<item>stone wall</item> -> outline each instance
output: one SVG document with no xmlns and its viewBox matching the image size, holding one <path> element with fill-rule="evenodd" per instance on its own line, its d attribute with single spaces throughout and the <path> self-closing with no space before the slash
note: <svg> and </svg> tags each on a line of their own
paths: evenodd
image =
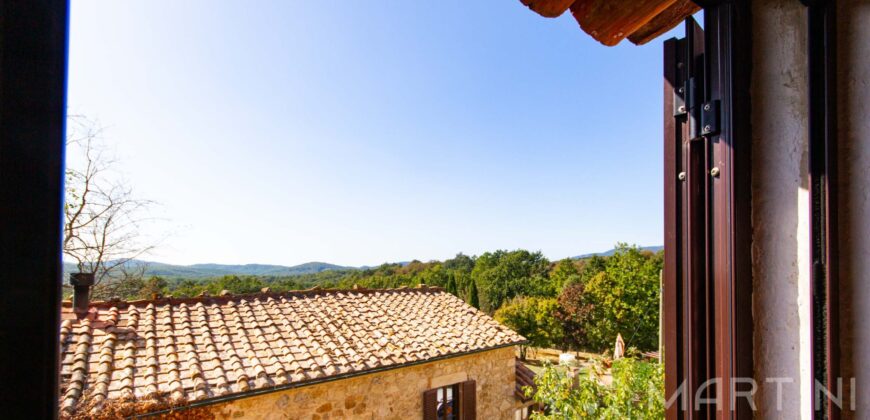
<svg viewBox="0 0 870 420">
<path fill-rule="evenodd" d="M 418 365 L 348 378 L 236 400 L 210 406 L 217 419 L 247 418 L 254 419 L 410 419 L 421 419 L 423 392 L 432 388 L 475 379 L 477 387 L 477 419 L 513 419 L 516 403 L 514 395 L 515 383 L 515 351 L 512 346 Z"/>
</svg>

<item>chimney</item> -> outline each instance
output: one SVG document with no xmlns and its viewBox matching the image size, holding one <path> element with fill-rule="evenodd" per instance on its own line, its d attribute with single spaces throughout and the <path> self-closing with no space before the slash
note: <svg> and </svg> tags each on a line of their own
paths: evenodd
<svg viewBox="0 0 870 420">
<path fill-rule="evenodd" d="M 95 275 L 92 273 L 72 273 L 70 276 L 70 284 L 74 287 L 73 302 L 74 311 L 80 318 L 85 316 L 88 311 L 90 288 L 94 283 Z"/>
</svg>

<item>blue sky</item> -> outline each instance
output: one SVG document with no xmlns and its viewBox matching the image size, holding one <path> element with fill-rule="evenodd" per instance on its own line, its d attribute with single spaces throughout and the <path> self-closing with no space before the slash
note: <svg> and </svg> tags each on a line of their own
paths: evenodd
<svg viewBox="0 0 870 420">
<path fill-rule="evenodd" d="M 139 196 L 162 203 L 154 212 L 172 233 L 148 259 L 185 264 L 206 262 L 295 264 L 314 260 L 355 266 L 390 261 L 445 259 L 459 252 L 476 255 L 488 250 L 521 248 L 539 250 L 552 259 L 608 249 L 618 241 L 649 245 L 662 244 L 662 99 L 661 38 L 639 48 L 626 41 L 614 48 L 603 47 L 582 32 L 568 13 L 557 19 L 542 19 L 517 1 L 251 2 L 195 1 L 118 2 L 72 1 L 69 88 L 69 111 L 98 120 L 106 129 L 103 136 L 123 165 L 120 170 Z"/>
</svg>

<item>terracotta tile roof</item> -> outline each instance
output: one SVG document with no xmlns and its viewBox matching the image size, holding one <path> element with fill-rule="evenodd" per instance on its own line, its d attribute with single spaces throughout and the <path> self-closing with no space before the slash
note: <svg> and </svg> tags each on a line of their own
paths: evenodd
<svg viewBox="0 0 870 420">
<path fill-rule="evenodd" d="M 438 288 L 424 287 L 381 290 L 321 290 L 180 299 L 172 298 L 131 302 L 115 301 L 91 303 L 87 317 L 78 320 L 68 301 L 63 303 L 60 334 L 61 370 L 60 408 L 63 415 L 79 414 L 85 409 L 92 413 L 109 401 L 138 401 L 159 396 L 183 403 L 302 383 L 334 376 L 361 372 L 520 343 L 524 338 L 452 295 Z"/>
<path fill-rule="evenodd" d="M 526 397 L 524 388 L 528 386 L 535 390 L 536 388 L 534 381 L 535 373 L 519 360 L 516 360 L 516 383 L 515 396 L 520 400 L 524 402 L 531 400 L 531 397 Z"/>
<path fill-rule="evenodd" d="M 583 30 L 602 44 L 610 46 L 616 45 L 626 37 L 635 44 L 640 45 L 650 41 L 681 23 L 684 19 L 701 10 L 696 1 L 688 0 L 519 0 L 524 4 L 543 17 L 557 17 L 570 9 L 572 15 Z"/>
</svg>

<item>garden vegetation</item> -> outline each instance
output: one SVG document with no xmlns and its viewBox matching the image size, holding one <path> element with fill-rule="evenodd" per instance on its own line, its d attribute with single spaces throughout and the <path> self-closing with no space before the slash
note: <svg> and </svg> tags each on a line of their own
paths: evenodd
<svg viewBox="0 0 870 420">
<path fill-rule="evenodd" d="M 540 253 L 523 250 L 488 252 L 476 257 L 459 254 L 454 258 L 443 261 L 396 263 L 366 269 L 334 270 L 289 276 L 227 276 L 197 279 L 152 277 L 128 280 L 118 291 L 124 299 L 145 299 L 157 296 L 191 297 L 203 294 L 217 295 L 225 290 L 235 294 L 257 293 L 266 288 L 275 291 L 307 289 L 316 286 L 324 288 L 384 288 L 413 287 L 422 284 L 438 286 L 479 308 L 515 330 L 528 339 L 531 346 L 598 352 L 612 347 L 617 334 L 622 334 L 627 345 L 646 351 L 656 349 L 658 344 L 658 310 L 660 290 L 659 275 L 662 265 L 662 252 L 655 253 L 620 243 L 611 256 L 597 256 L 551 262 Z"/>
</svg>

